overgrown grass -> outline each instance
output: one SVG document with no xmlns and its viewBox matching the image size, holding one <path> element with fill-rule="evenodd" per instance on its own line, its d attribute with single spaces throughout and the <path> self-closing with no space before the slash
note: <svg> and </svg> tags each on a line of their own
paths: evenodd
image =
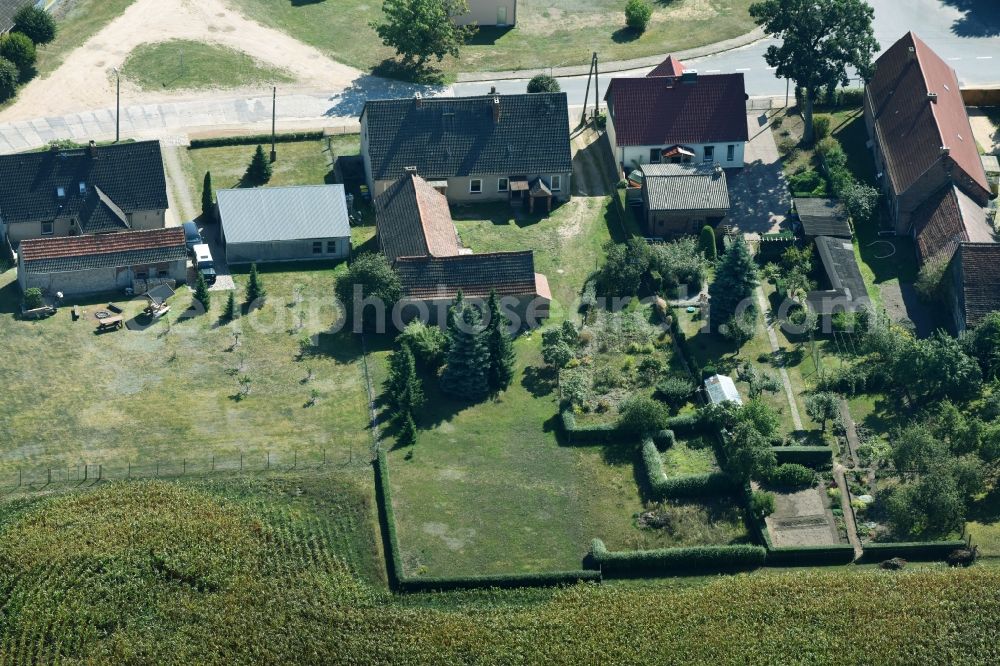
<svg viewBox="0 0 1000 666">
<path fill-rule="evenodd" d="M 703 45 L 747 33 L 755 27 L 747 12 L 751 0 L 711 0 L 695 3 L 656 3 L 650 28 L 640 37 L 624 27 L 623 2 L 617 0 L 519 0 L 518 5 L 518 26 L 511 29 L 484 28 L 464 47 L 458 59 L 448 57 L 438 66 L 447 78 L 461 71 L 522 69 L 587 63 L 593 51 L 599 51 L 603 60 L 617 60 L 664 53 Z M 269 0 L 236 0 L 235 5 L 247 16 L 279 29 L 323 51 L 336 60 L 368 71 L 394 55 L 393 50 L 383 45 L 368 23 L 382 19 L 381 2 L 369 0 L 340 0 L 336 2 L 285 2 Z"/>
<path fill-rule="evenodd" d="M 664 470 L 667 476 L 676 476 L 692 474 L 700 474 L 717 471 L 719 467 L 712 447 L 710 442 L 699 440 L 688 443 L 679 439 L 662 454 Z"/>
<path fill-rule="evenodd" d="M 172 40 L 164 42 L 141 45 L 131 52 L 122 67 L 122 76 L 146 90 L 207 89 L 215 88 L 233 88 L 295 81 L 294 76 L 288 72 L 258 61 L 245 53 L 227 47 L 187 40 Z"/>
</svg>

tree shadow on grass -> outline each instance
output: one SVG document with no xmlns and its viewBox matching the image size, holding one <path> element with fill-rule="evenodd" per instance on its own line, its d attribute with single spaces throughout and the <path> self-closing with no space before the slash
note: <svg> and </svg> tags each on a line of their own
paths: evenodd
<svg viewBox="0 0 1000 666">
<path fill-rule="evenodd" d="M 611 37 L 614 42 L 620 44 L 634 42 L 641 37 L 641 33 L 628 27 L 621 27 L 613 32 Z"/>
<path fill-rule="evenodd" d="M 521 384 L 532 396 L 538 398 L 547 396 L 554 392 L 557 387 L 557 374 L 551 369 L 547 367 L 530 366 L 525 369 Z"/>
<path fill-rule="evenodd" d="M 424 85 L 444 85 L 444 75 L 442 71 L 429 64 L 419 66 L 414 63 L 407 63 L 395 58 L 387 58 L 372 69 L 372 74 L 380 77 Z"/>
</svg>

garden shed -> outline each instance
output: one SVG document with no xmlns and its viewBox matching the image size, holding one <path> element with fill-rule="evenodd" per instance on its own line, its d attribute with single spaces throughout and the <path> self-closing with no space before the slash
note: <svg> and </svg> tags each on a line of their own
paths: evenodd
<svg viewBox="0 0 1000 666">
<path fill-rule="evenodd" d="M 267 262 L 346 258 L 350 252 L 351 244 L 349 218 L 343 184 L 220 190 L 217 195 L 219 216 L 226 258 L 229 263 L 263 263 Z"/>
<path fill-rule="evenodd" d="M 851 239 L 853 234 L 847 213 L 842 204 L 835 200 L 826 198 L 810 198 L 798 197 L 793 199 L 794 208 L 802 228 L 803 234 L 808 243 L 818 236 L 824 236 Z"/>
</svg>

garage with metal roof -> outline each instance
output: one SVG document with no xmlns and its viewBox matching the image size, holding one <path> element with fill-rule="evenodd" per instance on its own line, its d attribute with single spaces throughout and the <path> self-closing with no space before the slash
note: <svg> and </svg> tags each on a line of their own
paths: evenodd
<svg viewBox="0 0 1000 666">
<path fill-rule="evenodd" d="M 260 263 L 284 261 L 343 259 L 349 256 L 351 247 L 349 217 L 343 184 L 220 190 L 217 194 L 219 217 L 227 263 Z"/>
</svg>

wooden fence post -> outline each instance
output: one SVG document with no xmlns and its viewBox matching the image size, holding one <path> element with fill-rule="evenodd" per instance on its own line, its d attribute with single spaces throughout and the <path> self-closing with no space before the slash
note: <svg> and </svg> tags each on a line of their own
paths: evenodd
<svg viewBox="0 0 1000 666">
<path fill-rule="evenodd" d="M 270 453 L 268 450 L 267 454 L 266 465 L 266 469 L 269 470 L 270 466 Z"/>
<path fill-rule="evenodd" d="M 99 475 L 97 481 L 101 481 L 103 477 L 103 463 L 99 464 Z"/>
<path fill-rule="evenodd" d="M 215 457 L 213 453 L 211 460 L 211 472 L 214 472 L 215 468 Z"/>
<path fill-rule="evenodd" d="M 89 470 L 89 464 L 85 463 L 84 468 L 84 479 L 82 480 L 86 481 L 88 480 Z"/>
</svg>

